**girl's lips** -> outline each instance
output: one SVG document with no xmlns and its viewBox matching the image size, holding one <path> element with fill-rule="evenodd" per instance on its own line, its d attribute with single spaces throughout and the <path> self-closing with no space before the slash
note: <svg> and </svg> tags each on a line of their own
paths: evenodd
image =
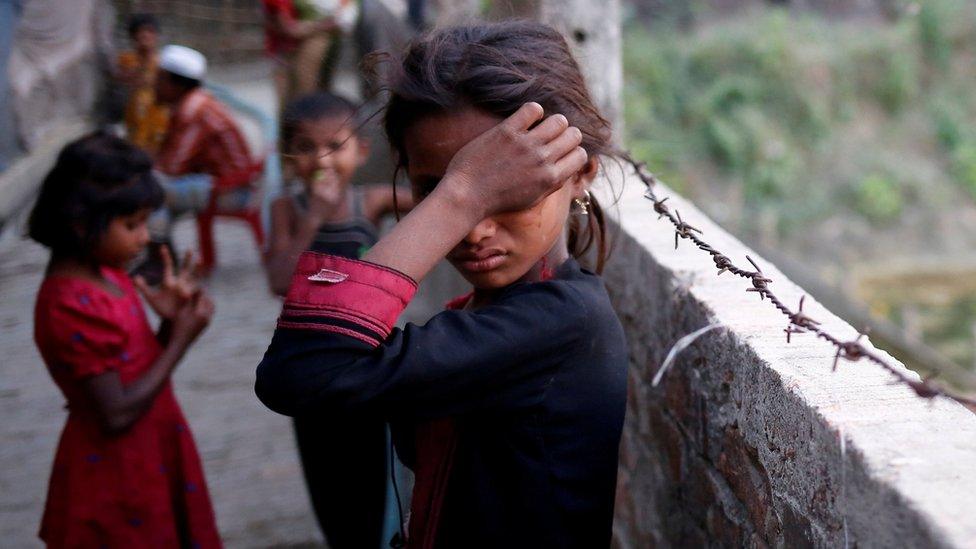
<svg viewBox="0 0 976 549">
<path fill-rule="evenodd" d="M 458 266 L 465 271 L 470 272 L 483 272 L 490 271 L 499 267 L 504 261 L 505 257 L 505 253 L 496 253 L 481 259 L 471 258 L 457 258 L 455 261 Z"/>
</svg>

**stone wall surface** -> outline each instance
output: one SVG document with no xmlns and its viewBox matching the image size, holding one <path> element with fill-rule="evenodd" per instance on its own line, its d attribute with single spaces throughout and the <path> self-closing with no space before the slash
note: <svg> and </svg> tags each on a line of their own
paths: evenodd
<svg viewBox="0 0 976 549">
<path fill-rule="evenodd" d="M 842 361 L 832 373 L 835 348 L 809 334 L 794 334 L 788 345 L 784 332 L 786 318 L 754 293 L 745 291 L 750 281 L 727 274 L 718 276 L 710 258 L 683 240 L 675 251 L 673 229 L 654 215 L 637 178 L 627 180 L 616 206 L 617 245 L 604 276 L 629 339 L 631 359 L 628 411 L 621 448 L 621 463 L 614 530 L 615 547 L 973 547 L 976 538 L 976 416 L 953 402 L 922 400 L 871 363 Z M 774 281 L 771 287 L 781 299 L 795 307 L 804 291 L 665 187 L 658 190 L 688 223 L 704 230 L 705 239 L 742 266 L 748 253 Z M 676 340 L 708 323 L 722 324 L 685 349 L 658 387 L 652 387 L 651 379 Z M 858 332 L 808 297 L 803 309 L 838 336 L 853 339 Z"/>
</svg>

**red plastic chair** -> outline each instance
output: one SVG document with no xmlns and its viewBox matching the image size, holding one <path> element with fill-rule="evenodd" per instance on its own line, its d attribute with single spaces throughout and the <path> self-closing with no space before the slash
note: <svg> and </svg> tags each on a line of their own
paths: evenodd
<svg viewBox="0 0 976 549">
<path fill-rule="evenodd" d="M 216 250 L 214 238 L 214 223 L 216 218 L 225 218 L 241 220 L 247 223 L 251 229 L 255 243 L 263 260 L 265 238 L 259 202 L 252 199 L 250 208 L 242 210 L 230 211 L 218 209 L 218 199 L 221 193 L 235 190 L 249 185 L 258 191 L 257 183 L 260 179 L 264 168 L 263 159 L 246 171 L 225 176 L 215 182 L 214 189 L 208 207 L 197 215 L 198 240 L 200 252 L 200 267 L 204 274 L 209 274 L 216 265 Z"/>
</svg>

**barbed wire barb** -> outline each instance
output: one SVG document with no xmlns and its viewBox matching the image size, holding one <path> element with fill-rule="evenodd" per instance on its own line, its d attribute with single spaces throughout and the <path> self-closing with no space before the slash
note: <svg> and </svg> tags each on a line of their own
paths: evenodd
<svg viewBox="0 0 976 549">
<path fill-rule="evenodd" d="M 746 258 L 755 270 L 747 270 L 736 266 L 728 256 L 722 253 L 704 240 L 702 231 L 683 221 L 676 209 L 673 214 L 665 203 L 669 197 L 659 199 L 653 189 L 658 180 L 647 168 L 646 163 L 635 160 L 627 153 L 620 156 L 632 166 L 646 187 L 644 197 L 653 203 L 653 209 L 658 215 L 658 219 L 666 219 L 675 227 L 675 250 L 680 239 L 690 239 L 697 248 L 710 255 L 717 269 L 717 276 L 727 272 L 751 280 L 752 286 L 745 291 L 758 293 L 762 301 L 768 299 L 771 304 L 788 318 L 788 324 L 784 331 L 789 344 L 793 333 L 809 333 L 835 346 L 837 350 L 831 370 L 835 372 L 840 358 L 853 362 L 865 359 L 877 365 L 893 376 L 893 383 L 907 386 L 918 396 L 925 399 L 941 397 L 953 400 L 976 412 L 976 398 L 960 395 L 933 381 L 934 375 L 918 379 L 891 364 L 876 353 L 868 349 L 861 341 L 868 333 L 867 329 L 859 333 L 855 340 L 845 341 L 829 333 L 815 320 L 803 311 L 806 296 L 801 296 L 797 310 L 792 310 L 769 289 L 772 279 L 768 278 L 756 262 L 747 254 Z"/>
</svg>

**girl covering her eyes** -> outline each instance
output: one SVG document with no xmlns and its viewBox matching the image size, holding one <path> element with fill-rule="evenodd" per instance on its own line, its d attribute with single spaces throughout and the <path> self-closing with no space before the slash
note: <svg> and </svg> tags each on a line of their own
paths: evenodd
<svg viewBox="0 0 976 549">
<path fill-rule="evenodd" d="M 599 276 L 581 266 L 577 258 L 593 256 L 599 272 L 606 252 L 602 212 L 587 193 L 604 157 L 614 154 L 609 125 L 596 109 L 565 40 L 551 27 L 526 21 L 439 29 L 415 41 L 391 70 L 385 130 L 420 203 L 358 261 L 312 252 L 300 256 L 274 337 L 257 371 L 257 395 L 268 407 L 283 414 L 375 414 L 391 420 L 397 454 L 415 473 L 407 547 L 607 547 L 610 542 L 618 451 L 626 398 L 626 341 Z M 424 324 L 392 328 L 422 278 L 445 256 L 472 285 L 473 291 Z"/>
</svg>

